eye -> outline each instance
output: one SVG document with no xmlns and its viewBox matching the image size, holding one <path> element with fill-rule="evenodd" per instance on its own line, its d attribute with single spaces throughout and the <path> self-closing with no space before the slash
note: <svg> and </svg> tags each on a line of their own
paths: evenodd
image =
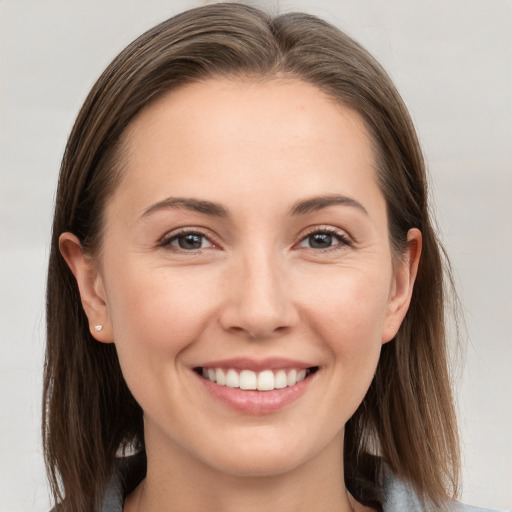
<svg viewBox="0 0 512 512">
<path fill-rule="evenodd" d="M 311 232 L 298 243 L 298 247 L 305 248 L 323 250 L 334 248 L 340 246 L 350 245 L 350 241 L 346 235 L 333 229 L 322 229 Z"/>
<path fill-rule="evenodd" d="M 161 245 L 165 247 L 169 247 L 175 250 L 182 251 L 198 251 L 207 248 L 214 247 L 214 245 L 203 233 L 191 231 L 182 231 L 176 234 L 171 234 L 171 236 L 167 237 L 162 241 Z"/>
</svg>

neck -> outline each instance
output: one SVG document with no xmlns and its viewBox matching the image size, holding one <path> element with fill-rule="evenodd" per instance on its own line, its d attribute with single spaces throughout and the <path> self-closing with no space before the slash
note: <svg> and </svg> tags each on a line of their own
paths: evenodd
<svg viewBox="0 0 512 512">
<path fill-rule="evenodd" d="M 355 510 L 354 502 L 346 490 L 344 484 L 343 457 L 343 438 L 341 433 L 338 438 L 314 458 L 290 470 L 271 475 L 249 476 L 233 475 L 210 466 L 184 452 L 179 446 L 167 442 L 164 450 L 161 443 L 153 443 L 146 441 L 146 448 L 148 464 L 146 478 L 128 498 L 124 507 L 125 512 L 184 511 L 190 512 L 209 510 L 224 512 L 239 510 L 246 512 L 260 511 L 264 509 L 282 512 L 304 512 L 314 510 L 325 512 L 351 512 Z"/>
</svg>

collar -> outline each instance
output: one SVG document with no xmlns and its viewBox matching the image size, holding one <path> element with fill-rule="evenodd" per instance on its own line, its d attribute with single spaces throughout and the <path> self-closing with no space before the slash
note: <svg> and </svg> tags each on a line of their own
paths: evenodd
<svg viewBox="0 0 512 512">
<path fill-rule="evenodd" d="M 116 459 L 116 463 L 102 506 L 101 512 L 122 512 L 125 497 L 134 490 L 146 475 L 146 459 L 145 452 L 139 452 L 138 454 Z M 382 512 L 431 512 L 436 509 L 423 502 L 408 483 L 396 477 L 384 462 L 381 471 L 380 480 L 382 487 L 382 494 L 383 498 L 382 507 Z M 446 503 L 445 512 L 500 512 L 489 509 L 474 507 L 455 502 Z"/>
</svg>

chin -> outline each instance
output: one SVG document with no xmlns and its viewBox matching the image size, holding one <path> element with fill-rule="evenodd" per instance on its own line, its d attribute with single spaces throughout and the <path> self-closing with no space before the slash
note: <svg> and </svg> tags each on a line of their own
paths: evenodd
<svg viewBox="0 0 512 512">
<path fill-rule="evenodd" d="M 252 478 L 273 477 L 290 472 L 299 466 L 301 462 L 300 460 L 291 460 L 290 457 L 283 457 L 282 455 L 270 454 L 267 456 L 261 454 L 227 460 L 223 463 L 217 462 L 217 469 L 226 474 L 237 477 Z"/>
<path fill-rule="evenodd" d="M 305 443 L 298 439 L 294 441 L 277 436 L 256 436 L 249 441 L 245 439 L 231 442 L 228 450 L 211 454 L 208 464 L 215 467 L 222 472 L 236 477 L 269 477 L 287 473 L 295 469 L 311 458 L 315 457 L 317 450 L 315 446 L 307 447 Z"/>
</svg>

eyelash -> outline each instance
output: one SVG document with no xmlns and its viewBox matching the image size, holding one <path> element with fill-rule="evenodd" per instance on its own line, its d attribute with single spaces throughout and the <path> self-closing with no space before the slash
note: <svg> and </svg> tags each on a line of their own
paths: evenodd
<svg viewBox="0 0 512 512">
<path fill-rule="evenodd" d="M 314 235 L 320 234 L 324 234 L 329 235 L 338 239 L 338 243 L 336 243 L 328 248 L 320 249 L 313 249 L 317 252 L 321 252 L 334 251 L 346 246 L 351 247 L 353 244 L 352 240 L 347 236 L 347 234 L 340 230 L 332 227 L 326 226 L 321 226 L 319 227 L 314 227 L 302 237 L 299 243 L 300 244 L 306 241 L 310 237 Z M 310 250 L 314 248 L 309 247 Z"/>
<path fill-rule="evenodd" d="M 175 232 L 165 235 L 160 241 L 158 245 L 161 247 L 169 249 L 179 253 L 190 254 L 198 254 L 202 253 L 202 248 L 195 250 L 193 249 L 189 250 L 177 247 L 171 246 L 172 242 L 177 241 L 180 237 L 184 237 L 188 235 L 195 235 L 209 242 L 211 246 L 204 249 L 217 248 L 215 242 L 211 240 L 211 237 L 207 235 L 199 229 L 189 228 L 183 228 Z"/>
<path fill-rule="evenodd" d="M 190 250 L 172 246 L 172 243 L 176 241 L 181 237 L 194 235 L 208 241 L 212 245 L 204 249 L 218 248 L 214 241 L 212 241 L 210 236 L 198 229 L 190 228 L 183 228 L 176 232 L 173 232 L 163 237 L 158 244 L 160 247 L 167 248 L 176 252 L 190 254 L 202 254 L 203 248 L 195 249 Z M 311 236 L 320 234 L 335 237 L 339 242 L 327 248 L 320 248 L 304 247 L 304 249 L 312 249 L 316 252 L 324 252 L 336 250 L 346 246 L 352 246 L 353 244 L 349 237 L 343 232 L 335 228 L 326 226 L 312 228 L 303 236 L 295 246 L 299 246 Z"/>
</svg>

